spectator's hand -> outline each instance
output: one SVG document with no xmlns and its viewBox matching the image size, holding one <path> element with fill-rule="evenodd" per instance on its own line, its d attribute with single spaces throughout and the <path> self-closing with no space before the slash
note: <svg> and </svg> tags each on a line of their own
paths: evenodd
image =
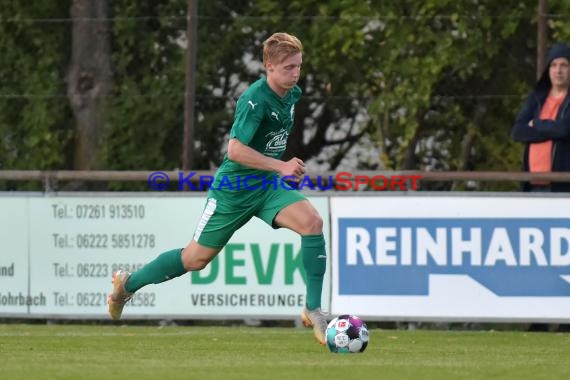
<svg viewBox="0 0 570 380">
<path fill-rule="evenodd" d="M 283 177 L 290 176 L 295 177 L 297 182 L 305 173 L 305 166 L 304 162 L 300 159 L 295 157 L 290 160 L 286 162 L 284 162 L 279 173 Z"/>
</svg>

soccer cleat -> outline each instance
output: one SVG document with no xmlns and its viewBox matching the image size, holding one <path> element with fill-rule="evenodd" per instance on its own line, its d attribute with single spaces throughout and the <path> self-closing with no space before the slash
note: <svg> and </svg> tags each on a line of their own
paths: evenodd
<svg viewBox="0 0 570 380">
<path fill-rule="evenodd" d="M 328 323 L 325 315 L 320 308 L 309 310 L 304 307 L 301 317 L 302 322 L 305 327 L 313 327 L 313 331 L 314 335 L 318 342 L 322 345 L 326 345 L 326 331 Z"/>
<path fill-rule="evenodd" d="M 125 284 L 130 276 L 129 272 L 122 270 L 118 270 L 113 274 L 112 281 L 113 285 L 113 289 L 112 293 L 108 295 L 108 310 L 109 314 L 113 320 L 117 320 L 121 318 L 122 312 L 125 305 L 132 297 L 134 293 L 128 293 L 125 289 Z"/>
</svg>

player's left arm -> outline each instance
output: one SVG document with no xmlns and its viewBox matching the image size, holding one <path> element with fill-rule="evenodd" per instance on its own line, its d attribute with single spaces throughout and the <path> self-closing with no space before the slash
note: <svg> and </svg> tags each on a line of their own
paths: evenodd
<svg viewBox="0 0 570 380">
<path fill-rule="evenodd" d="M 303 161 L 296 157 L 286 162 L 267 156 L 266 156 L 241 142 L 238 138 L 233 138 L 229 140 L 228 149 L 228 158 L 233 161 L 245 166 L 255 169 L 270 171 L 279 173 L 282 177 L 286 176 L 301 177 L 305 172 L 305 166 Z"/>
</svg>

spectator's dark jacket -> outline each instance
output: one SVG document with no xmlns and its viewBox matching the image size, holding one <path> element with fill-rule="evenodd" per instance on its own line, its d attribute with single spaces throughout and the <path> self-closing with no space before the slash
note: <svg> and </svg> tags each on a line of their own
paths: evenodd
<svg viewBox="0 0 570 380">
<path fill-rule="evenodd" d="M 526 143 L 523 158 L 523 171 L 529 171 L 529 165 L 528 160 L 530 143 L 543 142 L 549 140 L 553 141 L 552 156 L 552 171 L 570 171 L 570 91 L 566 96 L 558 112 L 556 120 L 540 120 L 539 116 L 541 108 L 547 97 L 551 87 L 549 72 L 550 63 L 556 58 L 564 57 L 570 60 L 570 47 L 557 42 L 549 51 L 545 69 L 518 116 L 512 130 L 512 138 L 516 141 Z M 552 192 L 570 192 L 570 182 L 552 182 L 551 187 Z M 529 183 L 523 183 L 523 191 L 529 191 Z M 533 128 L 527 125 L 532 118 Z"/>
</svg>

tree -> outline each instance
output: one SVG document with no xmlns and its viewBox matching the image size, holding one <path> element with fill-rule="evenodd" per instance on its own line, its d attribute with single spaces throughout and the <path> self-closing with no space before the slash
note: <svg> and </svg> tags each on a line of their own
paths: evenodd
<svg viewBox="0 0 570 380">
<path fill-rule="evenodd" d="M 71 61 L 67 79 L 67 92 L 76 123 L 74 164 L 74 168 L 80 170 L 89 170 L 103 167 L 98 163 L 100 149 L 105 130 L 105 104 L 112 89 L 112 79 L 109 17 L 107 0 L 73 0 L 70 11 L 72 20 L 72 38 Z"/>
<path fill-rule="evenodd" d="M 505 155 L 504 150 L 515 150 L 510 140 L 510 127 L 519 99 L 512 100 L 512 95 L 521 93 L 521 83 L 526 76 L 534 34 L 527 26 L 535 13 L 534 1 L 510 1 L 510 6 L 489 1 L 360 1 L 356 0 L 326 4 L 315 1 L 292 1 L 285 4 L 270 0 L 259 1 L 241 21 L 249 26 L 250 34 L 260 38 L 275 30 L 289 30 L 301 36 L 307 48 L 302 86 L 305 90 L 304 100 L 297 109 L 296 135 L 301 143 L 293 144 L 290 154 L 323 162 L 324 169 L 335 170 L 340 166 L 355 169 L 415 169 L 452 170 L 460 168 L 505 170 L 516 167 L 517 154 Z"/>
<path fill-rule="evenodd" d="M 300 37 L 306 47 L 301 85 L 305 94 L 296 108 L 296 125 L 286 158 L 294 155 L 307 160 L 312 171 L 345 169 L 518 170 L 521 148 L 510 140 L 510 128 L 518 108 L 536 77 L 536 0 L 496 2 L 489 0 L 427 0 L 423 2 L 408 0 L 351 0 L 325 3 L 315 0 L 267 0 L 226 2 L 215 0 L 199 3 L 199 16 L 195 112 L 195 169 L 214 169 L 224 154 L 236 99 L 250 82 L 262 75 L 261 44 L 274 31 L 287 31 Z M 187 0 L 144 2 L 122 0 L 109 3 L 112 89 L 97 97 L 106 99 L 101 125 L 105 125 L 102 148 L 104 169 L 180 169 L 184 108 L 184 67 Z M 0 158 L 13 167 L 16 162 L 22 167 L 44 168 L 71 167 L 73 153 L 70 107 L 61 100 L 25 97 L 0 103 Z M 27 79 L 18 83 L 7 79 L 6 91 L 23 94 L 62 94 L 64 68 L 68 67 L 71 30 L 59 23 L 43 34 L 34 34 L 33 23 L 21 22 L 13 29 L 0 22 L 0 43 L 6 53 L 0 66 L 2 80 L 14 70 Z M 12 5 L 11 11 L 23 18 L 63 17 L 59 1 L 49 0 L 37 5 Z M 550 17 L 548 26 L 553 39 L 567 39 L 570 33 L 563 18 Z M 552 13 L 566 14 L 569 6 L 562 0 L 548 1 Z M 28 54 L 40 45 L 51 50 L 41 55 Z M 19 149 L 33 140 L 35 149 Z M 19 125 L 18 133 L 11 130 L 8 125 Z M 49 118 L 41 114 L 49 108 Z M 16 148 L 5 141 L 16 141 Z"/>
<path fill-rule="evenodd" d="M 40 2 L 8 2 L 2 5 L 2 15 L 0 19 L 0 80 L 2 84 L 0 99 L 0 169 L 50 169 L 67 168 L 72 133 L 70 131 L 72 120 L 70 109 L 64 97 L 65 89 L 64 79 L 69 47 L 70 33 L 64 22 L 51 22 L 45 18 L 65 19 L 69 14 L 69 3 L 53 0 L 48 0 Z"/>
</svg>

